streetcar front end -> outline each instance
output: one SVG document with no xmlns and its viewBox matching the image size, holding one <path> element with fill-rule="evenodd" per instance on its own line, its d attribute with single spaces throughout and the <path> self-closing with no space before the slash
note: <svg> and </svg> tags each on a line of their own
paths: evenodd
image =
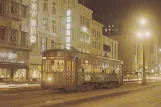
<svg viewBox="0 0 161 107">
<path fill-rule="evenodd" d="M 44 89 L 59 89 L 64 88 L 65 84 L 64 79 L 64 61 L 62 57 L 43 57 L 42 64 L 42 74 L 41 87 Z"/>
</svg>

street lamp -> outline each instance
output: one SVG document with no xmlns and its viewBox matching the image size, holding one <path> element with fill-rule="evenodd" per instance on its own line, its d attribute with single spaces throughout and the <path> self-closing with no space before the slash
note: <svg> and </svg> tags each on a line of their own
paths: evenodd
<svg viewBox="0 0 161 107">
<path fill-rule="evenodd" d="M 145 65 L 145 52 L 143 51 L 145 51 L 144 47 L 145 49 L 144 42 L 145 39 L 150 37 L 151 33 L 148 31 L 141 31 L 143 32 L 139 32 L 135 35 L 140 39 L 141 39 L 142 43 L 143 53 L 142 52 L 143 56 L 143 70 L 142 81 L 142 85 L 146 85 L 146 78 Z M 142 26 L 146 24 L 147 22 L 143 17 L 140 21 L 140 25 L 142 25 Z"/>
<path fill-rule="evenodd" d="M 141 26 L 142 25 L 145 25 L 147 22 L 145 18 L 142 18 L 140 21 Z"/>
</svg>

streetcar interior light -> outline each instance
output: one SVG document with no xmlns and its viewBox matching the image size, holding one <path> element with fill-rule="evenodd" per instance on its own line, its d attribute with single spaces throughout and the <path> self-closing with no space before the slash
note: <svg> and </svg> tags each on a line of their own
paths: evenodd
<svg viewBox="0 0 161 107">
<path fill-rule="evenodd" d="M 46 57 L 43 57 L 43 59 L 46 59 Z"/>
</svg>

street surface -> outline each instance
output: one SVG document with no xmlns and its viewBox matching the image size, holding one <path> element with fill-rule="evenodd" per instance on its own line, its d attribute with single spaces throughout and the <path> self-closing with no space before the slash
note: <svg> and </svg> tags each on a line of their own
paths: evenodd
<svg viewBox="0 0 161 107">
<path fill-rule="evenodd" d="M 148 85 L 147 86 L 143 86 L 137 81 L 135 82 L 127 82 L 122 86 L 120 88 L 112 89 L 106 89 L 94 90 L 87 92 L 74 93 L 61 92 L 54 90 L 43 90 L 39 87 L 34 87 L 14 88 L 10 88 L 7 90 L 1 90 L 0 93 L 0 107 L 42 107 L 40 106 L 47 107 L 90 107 L 91 105 L 94 107 L 123 107 L 161 107 L 161 95 L 161 90 L 160 92 L 161 86 L 161 81 L 151 81 L 153 82 L 148 81 Z"/>
<path fill-rule="evenodd" d="M 78 104 L 76 104 L 72 106 L 67 106 L 70 107 L 92 107 L 90 106 L 95 107 L 161 107 L 161 86 L 156 87 L 150 88 L 135 92 L 132 92 L 128 94 L 112 97 L 102 99 L 89 102 Z"/>
</svg>

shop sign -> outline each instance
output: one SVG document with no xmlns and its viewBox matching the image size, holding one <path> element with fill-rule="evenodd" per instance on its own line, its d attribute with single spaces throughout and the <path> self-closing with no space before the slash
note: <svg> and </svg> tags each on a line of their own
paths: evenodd
<svg viewBox="0 0 161 107">
<path fill-rule="evenodd" d="M 13 59 L 17 59 L 17 54 L 15 53 L 8 52 L 10 53 L 4 52 L 0 52 L 0 59 L 7 59 L 12 60 Z"/>
</svg>

